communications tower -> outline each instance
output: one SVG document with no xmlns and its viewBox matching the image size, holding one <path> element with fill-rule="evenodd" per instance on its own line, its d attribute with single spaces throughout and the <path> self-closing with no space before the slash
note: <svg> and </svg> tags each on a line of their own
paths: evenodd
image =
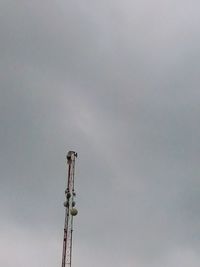
<svg viewBox="0 0 200 267">
<path fill-rule="evenodd" d="M 73 217 L 77 215 L 78 211 L 75 207 L 75 200 L 74 200 L 76 195 L 74 187 L 74 183 L 75 165 L 75 160 L 77 157 L 77 153 L 73 151 L 69 151 L 66 158 L 67 158 L 68 169 L 67 180 L 67 187 L 65 191 L 66 201 L 64 202 L 65 212 L 64 234 L 63 242 L 62 263 L 62 267 L 71 267 L 72 259 L 72 244 L 73 224 Z"/>
</svg>

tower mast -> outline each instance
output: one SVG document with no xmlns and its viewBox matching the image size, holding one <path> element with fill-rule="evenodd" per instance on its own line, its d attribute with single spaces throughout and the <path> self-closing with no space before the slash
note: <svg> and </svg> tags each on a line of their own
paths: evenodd
<svg viewBox="0 0 200 267">
<path fill-rule="evenodd" d="M 69 151 L 66 158 L 67 158 L 68 169 L 67 182 L 67 187 L 65 191 L 66 201 L 64 202 L 65 212 L 64 234 L 63 242 L 62 263 L 62 267 L 71 267 L 72 259 L 72 244 L 73 224 L 73 217 L 77 215 L 78 211 L 75 207 L 75 203 L 74 199 L 76 195 L 74 187 L 74 183 L 75 165 L 75 160 L 77 157 L 77 153 L 73 151 Z"/>
</svg>

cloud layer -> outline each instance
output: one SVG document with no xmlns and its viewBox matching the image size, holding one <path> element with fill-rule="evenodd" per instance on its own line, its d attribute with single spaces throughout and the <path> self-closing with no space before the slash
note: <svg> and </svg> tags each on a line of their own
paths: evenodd
<svg viewBox="0 0 200 267">
<path fill-rule="evenodd" d="M 14 266 L 19 267 L 26 266 L 28 261 L 30 267 L 61 265 L 62 234 L 64 215 L 63 205 L 66 174 L 65 156 L 68 150 L 76 150 L 80 156 L 77 161 L 76 176 L 77 202 L 80 213 L 75 222 L 74 245 L 74 267 L 85 266 L 169 267 L 182 266 L 198 267 L 200 263 L 199 252 L 199 199 L 200 193 L 199 166 L 200 151 L 199 140 L 200 135 L 199 116 L 200 109 L 199 72 L 199 16 L 200 4 L 196 1 L 136 1 L 67 1 L 34 1 L 30 3 L 22 0 L 17 2 L 1 0 L 0 5 L 0 31 L 1 35 L 0 54 L 0 78 L 1 82 L 0 97 L 0 144 L 1 192 L 0 203 L 2 219 L 0 223 L 1 249 L 0 265 L 6 267 Z"/>
</svg>

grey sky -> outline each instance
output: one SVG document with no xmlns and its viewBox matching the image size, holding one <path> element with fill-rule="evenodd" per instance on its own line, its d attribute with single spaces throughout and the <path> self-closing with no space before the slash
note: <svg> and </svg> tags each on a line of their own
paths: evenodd
<svg viewBox="0 0 200 267">
<path fill-rule="evenodd" d="M 200 5 L 198 1 L 158 0 L 115 1 L 111 0 L 104 1 L 65 1 L 61 0 L 47 1 L 0 0 L 0 124 L 0 163 L 1 173 L 0 186 L 1 190 L 0 199 L 1 218 L 0 223 L 0 267 L 20 267 L 27 266 L 27 261 L 30 267 L 61 266 L 62 241 L 64 214 L 63 202 L 66 179 L 65 154 L 71 149 L 76 150 L 80 156 L 77 161 L 76 174 L 77 204 L 80 213 L 75 220 L 73 267 L 100 267 L 104 266 L 115 267 L 200 267 L 199 251 L 200 243 L 200 181 L 199 177 L 200 139 L 199 113 L 200 109 L 199 71 L 200 67 L 199 53 L 200 39 Z"/>
</svg>

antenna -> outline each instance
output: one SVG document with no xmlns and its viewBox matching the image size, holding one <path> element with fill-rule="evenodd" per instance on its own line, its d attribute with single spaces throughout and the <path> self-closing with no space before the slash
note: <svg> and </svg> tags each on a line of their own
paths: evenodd
<svg viewBox="0 0 200 267">
<path fill-rule="evenodd" d="M 66 201 L 64 202 L 65 212 L 64 233 L 63 243 L 62 262 L 62 267 L 71 267 L 72 259 L 72 244 L 73 224 L 73 217 L 77 215 L 79 211 L 75 208 L 75 204 L 76 204 L 74 200 L 76 196 L 76 194 L 74 189 L 74 185 L 75 165 L 75 160 L 77 157 L 77 153 L 73 151 L 69 151 L 66 157 L 67 159 L 68 168 L 67 187 L 65 191 Z"/>
</svg>

